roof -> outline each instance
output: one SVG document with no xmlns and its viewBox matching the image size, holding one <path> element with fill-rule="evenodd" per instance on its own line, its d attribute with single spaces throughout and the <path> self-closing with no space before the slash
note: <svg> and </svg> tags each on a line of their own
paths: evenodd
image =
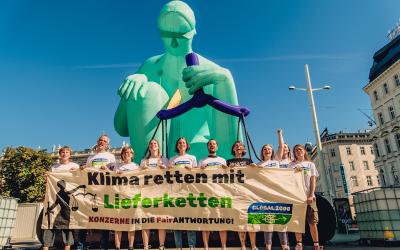
<svg viewBox="0 0 400 250">
<path fill-rule="evenodd" d="M 400 59 L 400 35 L 399 35 L 375 53 L 373 57 L 374 62 L 370 70 L 369 77 L 369 81 L 371 82 L 375 79 L 386 70 L 393 64 L 398 60 Z"/>
</svg>

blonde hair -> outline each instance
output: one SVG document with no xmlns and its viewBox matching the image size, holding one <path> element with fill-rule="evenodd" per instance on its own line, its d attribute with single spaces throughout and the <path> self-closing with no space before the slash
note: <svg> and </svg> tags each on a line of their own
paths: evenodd
<svg viewBox="0 0 400 250">
<path fill-rule="evenodd" d="M 296 144 L 293 148 L 295 161 L 296 160 L 297 160 L 296 152 L 296 148 L 299 147 L 303 149 L 304 153 L 304 158 L 306 161 L 310 161 L 310 159 L 308 155 L 307 151 L 304 146 L 300 144 Z"/>
<path fill-rule="evenodd" d="M 150 149 L 149 147 L 151 142 L 153 141 L 157 143 L 158 147 L 158 157 L 161 157 L 160 149 L 158 141 L 155 139 L 151 139 L 153 140 L 150 140 L 148 144 L 147 151 L 148 152 L 146 157 L 144 158 L 149 159 L 151 155 Z"/>
<path fill-rule="evenodd" d="M 71 153 L 69 154 L 72 154 L 72 149 L 68 146 L 65 146 L 61 147 L 58 151 L 59 156 L 61 153 L 61 151 L 66 150 L 67 150 Z"/>
<path fill-rule="evenodd" d="M 271 144 L 266 144 L 262 146 L 261 151 L 260 157 L 262 161 L 263 160 L 264 161 L 265 159 L 264 158 L 263 151 L 265 147 L 269 146 L 271 148 L 272 152 L 271 156 L 271 160 L 273 160 L 275 155 L 274 156 L 274 152 L 273 145 Z"/>
<path fill-rule="evenodd" d="M 127 151 L 131 151 L 133 155 L 132 156 L 132 160 L 134 157 L 134 150 L 129 146 L 125 146 L 123 147 L 122 147 L 120 155 L 122 160 L 126 160 L 124 158 L 124 153 Z"/>
</svg>

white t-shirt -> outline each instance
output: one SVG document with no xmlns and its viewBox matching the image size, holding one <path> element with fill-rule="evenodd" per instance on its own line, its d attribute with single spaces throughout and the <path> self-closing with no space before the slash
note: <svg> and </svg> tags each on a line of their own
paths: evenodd
<svg viewBox="0 0 400 250">
<path fill-rule="evenodd" d="M 268 161 L 263 161 L 259 163 L 258 162 L 258 166 L 262 167 L 271 168 L 280 168 L 280 166 L 279 161 L 275 160 L 266 160 Z"/>
<path fill-rule="evenodd" d="M 293 162 L 293 164 L 291 164 L 293 168 L 300 168 L 302 169 L 304 174 L 304 178 L 306 189 L 306 193 L 308 196 L 310 189 L 310 181 L 312 176 L 318 177 L 319 175 L 314 163 L 309 161 L 304 161 L 302 162 Z"/>
<path fill-rule="evenodd" d="M 125 172 L 134 170 L 139 169 L 139 167 L 136 163 L 132 162 L 130 163 L 121 163 L 117 164 L 115 168 L 114 167 L 114 171 L 116 171 Z"/>
<path fill-rule="evenodd" d="M 71 170 L 72 169 L 79 169 L 79 165 L 75 163 L 71 162 L 64 164 L 58 163 L 52 166 L 51 165 L 50 172 L 67 172 Z"/>
<path fill-rule="evenodd" d="M 145 159 L 147 158 L 142 159 L 140 165 L 141 168 L 146 167 L 155 168 L 160 166 L 161 165 L 165 165 L 167 167 L 169 163 L 167 158 L 163 157 L 159 158 L 151 158 Z"/>
<path fill-rule="evenodd" d="M 291 168 L 292 161 L 290 161 L 290 160 L 286 158 L 287 159 L 281 159 L 283 160 L 279 161 L 280 168 Z"/>
<path fill-rule="evenodd" d="M 111 166 L 116 163 L 116 160 L 114 155 L 108 152 L 103 152 L 101 153 L 97 153 L 88 157 L 86 164 L 86 167 L 90 168 L 99 169 L 101 168 L 99 167 L 105 166 L 112 169 L 115 166 Z"/>
<path fill-rule="evenodd" d="M 190 167 L 196 167 L 197 165 L 196 157 L 192 155 L 186 154 L 185 154 L 181 156 L 179 155 L 177 155 L 170 159 L 170 165 L 173 167 L 179 168 Z"/>
<path fill-rule="evenodd" d="M 213 156 L 208 156 L 200 161 L 199 166 L 200 167 L 206 168 L 209 169 L 215 169 L 222 168 L 222 166 L 227 166 L 226 160 L 223 158 L 218 156 L 212 157 Z"/>
</svg>

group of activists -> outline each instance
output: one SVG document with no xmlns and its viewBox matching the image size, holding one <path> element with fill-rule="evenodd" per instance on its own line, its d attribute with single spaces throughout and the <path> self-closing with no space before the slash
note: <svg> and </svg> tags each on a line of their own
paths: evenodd
<svg viewBox="0 0 400 250">
<path fill-rule="evenodd" d="M 184 137 L 178 138 L 175 147 L 176 155 L 169 160 L 161 155 L 159 142 L 153 139 L 148 144 L 147 154 L 138 165 L 132 161 L 134 157 L 134 150 L 129 146 L 124 146 L 121 151 L 121 162 L 117 163 L 114 155 L 108 151 L 110 139 L 107 135 L 101 135 L 98 139 L 94 154 L 89 157 L 85 165 L 81 166 L 70 161 L 71 150 L 67 145 L 59 149 L 59 162 L 50 168 L 50 172 L 74 171 L 86 168 L 111 171 L 122 173 L 139 169 L 157 168 L 161 169 L 172 168 L 223 168 L 246 167 L 254 168 L 258 167 L 265 168 L 292 168 L 296 171 L 303 171 L 307 197 L 307 210 L 305 219 L 309 225 L 310 231 L 314 244 L 314 249 L 323 249 L 319 244 L 317 227 L 318 219 L 318 214 L 315 195 L 316 183 L 318 172 L 314 164 L 310 160 L 304 146 L 299 144 L 294 146 L 292 155 L 290 148 L 284 141 L 281 128 L 278 132 L 279 147 L 276 153 L 271 143 L 262 146 L 260 156 L 261 162 L 253 163 L 251 159 L 246 158 L 246 149 L 243 141 L 237 141 L 232 145 L 231 152 L 234 158 L 227 160 L 217 155 L 218 143 L 215 139 L 210 139 L 207 144 L 208 156 L 197 163 L 196 157 L 189 154 L 190 145 Z M 55 234 L 61 232 L 66 250 L 70 249 L 74 242 L 72 230 L 64 227 L 57 228 L 54 224 L 52 229 L 44 230 L 43 240 L 44 250 L 46 250 L 54 244 Z M 86 241 L 87 230 L 79 230 L 77 249 L 87 249 Z M 277 232 L 279 237 L 282 250 L 290 249 L 287 232 Z M 196 231 L 186 231 L 189 248 L 194 250 L 196 246 Z M 101 230 L 101 249 L 108 249 L 109 242 L 109 230 Z M 163 250 L 166 236 L 166 229 L 158 229 L 159 250 Z M 150 229 L 142 230 L 142 237 L 144 249 L 149 249 Z M 175 245 L 178 250 L 182 248 L 182 231 L 174 230 Z M 264 236 L 266 249 L 272 249 L 272 232 L 264 232 Z M 219 231 L 219 235 L 222 249 L 225 250 L 227 246 L 227 231 Z M 296 241 L 295 250 L 303 250 L 302 233 L 295 233 Z M 210 231 L 202 231 L 202 236 L 204 249 L 208 250 L 208 246 Z M 257 250 L 256 243 L 256 232 L 248 232 L 252 250 Z M 242 250 L 246 249 L 246 232 L 238 232 Z M 115 249 L 120 249 L 122 232 L 115 231 Z M 134 249 L 134 231 L 129 231 L 128 235 L 129 249 Z"/>
</svg>

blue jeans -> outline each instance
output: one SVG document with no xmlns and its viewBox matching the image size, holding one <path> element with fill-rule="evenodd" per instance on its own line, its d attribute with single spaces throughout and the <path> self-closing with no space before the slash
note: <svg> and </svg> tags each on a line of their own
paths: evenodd
<svg viewBox="0 0 400 250">
<path fill-rule="evenodd" d="M 188 240 L 188 243 L 189 247 L 193 247 L 193 249 L 196 245 L 196 231 L 186 231 Z M 174 236 L 176 248 L 182 248 L 182 232 L 185 232 L 183 231 L 174 231 Z"/>
</svg>

